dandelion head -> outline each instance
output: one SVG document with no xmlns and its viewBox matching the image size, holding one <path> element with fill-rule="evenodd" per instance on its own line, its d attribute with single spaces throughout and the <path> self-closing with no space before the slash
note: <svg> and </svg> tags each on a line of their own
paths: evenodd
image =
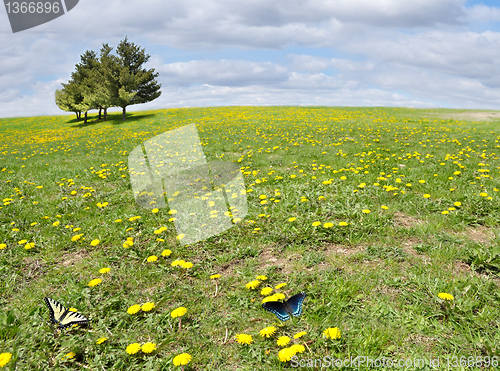
<svg viewBox="0 0 500 371">
<path fill-rule="evenodd" d="M 100 284 L 103 281 L 100 279 L 95 279 L 91 280 L 88 284 L 89 287 L 94 287 Z"/>
<path fill-rule="evenodd" d="M 141 305 L 135 304 L 137 305 L 133 305 L 128 308 L 127 313 L 130 314 L 130 315 L 135 314 L 141 310 Z"/>
<path fill-rule="evenodd" d="M 440 293 L 439 292 L 438 297 L 444 300 L 450 301 L 454 300 L 454 299 L 453 295 L 446 293 Z"/>
<path fill-rule="evenodd" d="M 291 340 L 291 338 L 287 336 L 282 336 L 277 339 L 277 345 L 282 346 L 286 346 Z"/>
<path fill-rule="evenodd" d="M 149 354 L 153 352 L 156 348 L 156 344 L 151 342 L 146 342 L 148 343 L 143 344 L 141 348 L 143 353 L 145 353 Z"/>
<path fill-rule="evenodd" d="M 99 345 L 105 342 L 106 340 L 107 342 L 107 338 L 103 337 L 99 338 L 96 342 L 97 345 Z"/>
<path fill-rule="evenodd" d="M 235 336 L 235 340 L 239 343 L 242 344 L 251 344 L 253 341 L 252 336 L 247 334 L 238 334 Z"/>
<path fill-rule="evenodd" d="M 180 308 L 174 309 L 171 313 L 171 317 L 173 318 L 182 317 L 187 312 L 187 308 L 183 307 L 178 307 Z"/>
<path fill-rule="evenodd" d="M 259 332 L 262 337 L 266 337 L 268 338 L 273 335 L 276 331 L 277 330 L 276 327 L 272 326 L 270 326 L 263 329 Z"/>
<path fill-rule="evenodd" d="M 245 285 L 246 287 L 246 288 L 250 289 L 254 289 L 258 287 L 260 285 L 260 281 L 258 280 L 254 280 L 250 282 Z"/>
<path fill-rule="evenodd" d="M 178 355 L 173 359 L 173 364 L 176 366 L 182 366 L 187 364 L 191 361 L 192 357 L 187 353 L 183 353 Z"/>
<path fill-rule="evenodd" d="M 133 344 L 128 345 L 126 349 L 126 352 L 129 354 L 135 354 L 141 350 L 141 345 L 138 343 L 131 343 Z"/>
<path fill-rule="evenodd" d="M 141 308 L 142 310 L 142 311 L 146 312 L 151 311 L 154 307 L 155 309 L 155 304 L 153 302 L 149 302 L 144 304 L 143 304 Z"/>
<path fill-rule="evenodd" d="M 341 337 L 340 329 L 336 327 L 334 328 L 327 328 L 327 329 L 323 331 L 323 336 L 327 338 L 334 339 L 340 339 Z"/>
</svg>

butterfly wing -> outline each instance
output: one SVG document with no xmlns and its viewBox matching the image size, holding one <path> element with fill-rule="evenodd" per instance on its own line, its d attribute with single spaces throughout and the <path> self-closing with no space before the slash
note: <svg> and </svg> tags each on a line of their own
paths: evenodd
<svg viewBox="0 0 500 371">
<path fill-rule="evenodd" d="M 290 317 L 285 307 L 284 303 L 271 301 L 270 302 L 266 302 L 262 304 L 262 307 L 267 310 L 273 313 L 282 321 L 286 321 L 291 318 Z"/>
<path fill-rule="evenodd" d="M 284 304 L 285 308 L 289 314 L 294 315 L 292 316 L 299 317 L 302 313 L 302 304 L 305 298 L 306 294 L 302 292 L 301 292 L 289 298 Z"/>
<path fill-rule="evenodd" d="M 63 319 L 60 320 L 60 328 L 66 328 L 75 325 L 85 326 L 88 325 L 88 319 L 84 316 L 79 313 L 71 311 L 68 311 Z"/>
<path fill-rule="evenodd" d="M 71 326 L 76 324 L 81 325 L 88 325 L 88 319 L 82 315 L 76 312 L 70 311 L 66 308 L 60 303 L 50 298 L 46 297 L 45 302 L 49 310 L 50 314 L 50 318 L 53 323 L 59 324 L 59 328 L 63 329 Z"/>
</svg>

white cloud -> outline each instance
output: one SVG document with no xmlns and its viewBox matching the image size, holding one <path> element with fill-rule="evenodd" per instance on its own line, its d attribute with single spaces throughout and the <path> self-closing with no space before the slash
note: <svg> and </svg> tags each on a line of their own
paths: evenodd
<svg viewBox="0 0 500 371">
<path fill-rule="evenodd" d="M 500 108 L 500 33 L 494 30 L 500 20 L 500 9 L 483 5 L 466 6 L 466 0 L 285 0 L 249 0 L 241 3 L 228 0 L 180 0 L 108 1 L 86 0 L 80 2 L 71 12 L 53 21 L 30 30 L 12 34 L 5 13 L 0 12 L 0 116 L 55 114 L 62 113 L 54 103 L 54 91 L 69 78 L 80 55 L 90 48 L 98 52 L 103 42 L 115 46 L 126 35 L 153 56 L 146 67 L 158 70 L 163 95 L 152 103 L 127 108 L 131 110 L 183 106 L 272 104 L 381 105 L 441 106 L 471 108 Z"/>
</svg>

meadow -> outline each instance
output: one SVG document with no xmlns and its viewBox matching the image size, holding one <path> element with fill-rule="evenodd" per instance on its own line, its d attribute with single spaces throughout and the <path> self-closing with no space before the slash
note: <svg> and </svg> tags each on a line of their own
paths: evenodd
<svg viewBox="0 0 500 371">
<path fill-rule="evenodd" d="M 280 107 L 222 107 L 156 110 L 130 113 L 126 122 L 112 112 L 105 123 L 91 115 L 87 126 L 69 116 L 0 119 L 0 369 L 12 370 L 275 370 L 320 368 L 306 360 L 348 359 L 361 357 L 407 361 L 405 370 L 430 370 L 429 361 L 439 358 L 439 369 L 496 369 L 500 361 L 500 212 L 500 120 L 469 121 L 463 111 L 392 108 Z M 191 245 L 180 245 L 169 208 L 146 210 L 135 203 L 126 158 L 132 149 L 162 132 L 195 123 L 208 161 L 223 160 L 238 164 L 244 177 L 249 214 L 227 231 Z M 59 330 L 50 324 L 44 297 L 49 297 L 89 318 L 92 326 Z M 265 296 L 287 297 L 305 291 L 302 315 L 283 322 L 261 307 Z M 385 368 L 367 365 L 366 360 L 354 369 Z M 460 112 L 461 119 L 448 118 Z M 426 365 L 411 362 L 426 359 Z"/>
</svg>

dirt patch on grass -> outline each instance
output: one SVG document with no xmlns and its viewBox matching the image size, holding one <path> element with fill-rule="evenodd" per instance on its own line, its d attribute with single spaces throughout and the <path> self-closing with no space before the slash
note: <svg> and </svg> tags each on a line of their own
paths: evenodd
<svg viewBox="0 0 500 371">
<path fill-rule="evenodd" d="M 337 254 L 343 256 L 349 256 L 358 253 L 363 252 L 366 248 L 362 246 L 351 247 L 347 247 L 343 245 L 332 244 L 328 244 L 326 247 L 326 255 Z"/>
<path fill-rule="evenodd" d="M 24 274 L 25 281 L 30 281 L 42 275 L 46 272 L 47 268 L 43 261 L 31 257 L 27 257 L 23 259 L 23 264 L 24 266 L 22 270 Z"/>
<path fill-rule="evenodd" d="M 259 256 L 260 264 L 262 268 L 266 268 L 270 266 L 275 266 L 279 268 L 283 273 L 287 274 L 292 272 L 293 270 L 292 262 L 295 261 L 300 260 L 301 256 L 298 254 L 292 254 L 286 257 L 278 256 L 273 254 L 274 249 L 271 247 L 265 247 Z"/>
<path fill-rule="evenodd" d="M 64 266 L 65 267 L 72 266 L 89 256 L 89 252 L 87 250 L 83 249 L 75 253 L 68 253 L 63 255 L 60 259 L 60 264 Z"/>
<path fill-rule="evenodd" d="M 416 238 L 409 238 L 401 243 L 401 247 L 405 253 L 412 256 L 416 257 L 416 256 L 420 257 L 420 256 L 414 247 L 418 245 L 423 242 L 420 239 Z"/>
<path fill-rule="evenodd" d="M 397 227 L 402 228 L 409 229 L 420 224 L 420 220 L 417 218 L 407 215 L 404 214 L 400 212 L 396 212 L 394 215 L 394 226 Z"/>
<path fill-rule="evenodd" d="M 490 244 L 495 237 L 495 236 L 491 228 L 480 226 L 478 227 L 471 227 L 467 228 L 464 232 L 460 233 L 462 236 L 466 237 L 474 242 L 486 245 Z"/>
<path fill-rule="evenodd" d="M 450 119 L 461 121 L 491 121 L 500 119 L 500 111 L 463 111 L 462 110 L 455 112 L 425 112 L 425 117 L 431 118 Z"/>
</svg>

